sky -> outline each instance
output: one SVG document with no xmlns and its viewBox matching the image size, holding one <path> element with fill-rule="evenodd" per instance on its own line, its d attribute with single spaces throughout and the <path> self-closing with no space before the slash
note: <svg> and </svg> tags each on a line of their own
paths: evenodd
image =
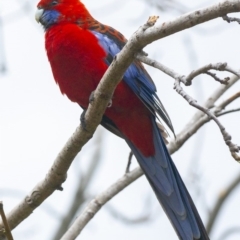
<svg viewBox="0 0 240 240">
<path fill-rule="evenodd" d="M 7 71 L 0 74 L 0 198 L 4 203 L 5 211 L 9 211 L 20 202 L 35 185 L 45 177 L 58 153 L 79 124 L 81 109 L 62 95 L 54 81 L 44 48 L 44 33 L 42 27 L 34 19 L 37 1 L 28 1 L 26 6 L 24 1 L 10 0 L 0 0 L 0 12 L 2 27 L 0 31 L 0 64 L 4 59 Z M 99 212 L 83 231 L 79 239 L 139 239 L 178 239 L 154 196 L 145 178 L 142 177 L 121 193 Z M 173 158 L 197 206 L 204 223 L 217 197 L 239 172 L 240 166 L 232 159 L 228 150 L 216 125 L 211 122 L 205 126 L 176 153 Z M 149 56 L 172 68 L 182 74 L 187 74 L 192 70 L 209 63 L 226 62 L 235 69 L 239 69 L 239 58 L 240 54 L 239 41 L 240 27 L 237 23 L 228 24 L 220 18 L 192 29 L 181 32 L 160 40 L 145 49 Z M 63 192 L 56 192 L 49 198 L 26 220 L 13 231 L 15 239 L 51 239 L 67 209 L 79 179 L 86 171 L 96 148 L 97 138 L 95 137 L 85 146 L 72 165 L 65 183 Z M 144 24 L 150 15 L 160 15 L 159 23 L 172 19 L 181 13 L 177 11 L 160 12 L 152 5 L 143 0 L 122 0 L 121 3 L 111 0 L 96 1 L 92 0 L 83 0 L 85 4 L 96 19 L 119 30 L 128 38 L 140 25 Z M 95 135 L 101 135 L 102 149 L 97 169 L 88 190 L 90 198 L 101 192 L 123 175 L 126 167 L 129 149 L 125 142 L 100 127 Z M 156 84 L 159 95 L 172 120 L 176 133 L 180 132 L 196 111 L 185 102 L 173 89 L 173 80 L 158 70 L 147 67 Z M 231 226 L 239 226 L 239 187 L 224 208 L 213 232 L 211 239 L 218 239 L 223 232 Z M 201 103 L 220 85 L 204 75 L 195 80 L 193 86 L 184 89 Z M 234 142 L 240 144 L 239 125 L 240 113 L 224 116 L 220 119 L 232 136 Z M 109 210 L 110 206 L 130 218 L 136 218 L 150 212 L 151 221 L 137 224 L 125 223 L 112 215 Z M 187 11 L 206 6 L 217 1 L 200 1 L 196 4 L 191 0 L 180 1 L 186 7 Z M 240 82 L 224 95 L 222 101 L 239 90 Z M 232 235 L 228 240 L 239 239 L 239 235 Z M 231 105 L 232 108 L 239 106 L 239 100 Z M 200 186 L 201 190 L 199 194 L 195 186 Z M 132 169 L 138 164 L 133 161 Z M 229 76 L 229 74 L 219 74 L 219 76 Z"/>
</svg>

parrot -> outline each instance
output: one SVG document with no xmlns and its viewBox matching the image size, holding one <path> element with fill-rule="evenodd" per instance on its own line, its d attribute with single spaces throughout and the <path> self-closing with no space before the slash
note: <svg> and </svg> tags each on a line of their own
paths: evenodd
<svg viewBox="0 0 240 240">
<path fill-rule="evenodd" d="M 186 240 L 192 240 L 196 239 L 205 240 L 209 238 L 200 216 L 186 187 L 169 153 L 165 143 L 162 121 L 174 133 L 174 129 L 169 116 L 158 96 L 155 84 L 140 61 L 134 60 L 124 74 L 122 79 L 116 88 L 111 101 L 102 118 L 101 125 L 114 134 L 124 139 L 132 151 L 145 175 L 158 200 L 169 219 L 179 239 Z M 35 15 L 36 21 L 42 25 L 45 32 L 45 48 L 55 81 L 58 85 L 62 94 L 67 96 L 71 101 L 78 104 L 83 110 L 87 109 L 90 97 L 93 93 L 102 77 L 115 57 L 127 43 L 127 39 L 119 32 L 113 28 L 103 24 L 93 18 L 81 0 L 41 0 L 37 5 L 37 10 Z"/>
</svg>

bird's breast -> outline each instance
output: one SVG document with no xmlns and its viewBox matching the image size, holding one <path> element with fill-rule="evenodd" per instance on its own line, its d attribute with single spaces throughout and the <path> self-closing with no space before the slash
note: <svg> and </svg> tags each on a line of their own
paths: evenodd
<svg viewBox="0 0 240 240">
<path fill-rule="evenodd" d="M 82 106 L 87 107 L 90 94 L 96 89 L 97 85 L 107 68 L 107 65 L 103 62 L 106 55 L 93 34 L 87 30 L 81 28 L 74 24 L 62 24 L 51 27 L 46 33 L 45 39 L 46 37 L 45 45 L 48 57 L 55 80 L 59 86 L 62 93 L 67 95 L 69 99 L 80 104 Z"/>
</svg>

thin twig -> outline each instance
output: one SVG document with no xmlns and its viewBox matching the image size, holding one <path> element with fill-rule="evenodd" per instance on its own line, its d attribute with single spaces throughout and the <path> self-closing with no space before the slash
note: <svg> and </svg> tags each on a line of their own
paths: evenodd
<svg viewBox="0 0 240 240">
<path fill-rule="evenodd" d="M 227 82 L 231 79 L 229 77 L 223 78 L 225 79 L 221 79 L 216 75 L 217 74 L 210 71 L 208 71 L 204 73 L 210 76 L 216 80 L 216 81 L 222 83 L 220 84 L 225 84 L 225 85 L 229 83 Z"/>
<path fill-rule="evenodd" d="M 3 231 L 5 236 L 6 236 L 8 240 L 13 240 L 13 237 L 11 233 L 11 229 L 10 228 L 6 217 L 5 214 L 3 206 L 3 202 L 1 200 L 0 203 L 0 213 L 4 226 L 4 230 L 0 230 Z"/>
<path fill-rule="evenodd" d="M 146 211 L 144 213 L 139 216 L 135 217 L 130 217 L 125 215 L 113 207 L 109 204 L 107 204 L 105 205 L 105 209 L 111 214 L 113 218 L 119 220 L 124 224 L 139 224 L 148 222 L 154 220 L 154 216 L 155 217 L 159 215 L 153 214 L 154 213 L 153 209 L 150 208 L 151 204 L 149 204 L 149 200 L 145 202 L 145 207 L 142 208 Z"/>
<path fill-rule="evenodd" d="M 101 208 L 104 204 L 114 197 L 117 194 L 143 174 L 141 168 L 137 168 L 130 172 L 131 173 L 126 173 L 123 177 L 118 180 L 107 189 L 100 194 L 95 197 L 87 206 L 81 214 L 74 222 L 73 224 L 60 240 L 72 240 L 76 238 L 87 224 L 95 215 Z"/>
<path fill-rule="evenodd" d="M 224 101 L 220 104 L 219 105 L 217 109 L 214 111 L 218 112 L 221 112 L 224 108 L 225 110 L 225 107 L 237 99 L 240 98 L 240 91 L 236 93 L 230 97 L 226 100 Z"/>
<path fill-rule="evenodd" d="M 230 197 L 231 194 L 234 190 L 240 183 L 240 172 L 236 177 L 229 185 L 226 189 L 222 190 L 214 206 L 214 207 L 209 215 L 209 218 L 206 225 L 206 229 L 209 234 L 211 233 L 213 226 L 216 221 L 216 217 L 217 218 L 219 214 L 221 209 L 222 209 L 222 205 L 226 202 L 227 198 Z"/>
<path fill-rule="evenodd" d="M 234 74 L 239 77 L 240 77 L 240 72 L 233 69 L 225 63 L 208 64 L 198 69 L 194 70 L 189 74 L 187 76 L 179 74 L 172 69 L 157 61 L 152 59 L 141 53 L 137 53 L 136 56 L 137 59 L 142 62 L 157 69 L 158 69 L 171 77 L 175 79 L 178 79 L 187 86 L 191 85 L 193 79 L 201 74 L 207 74 L 214 78 L 214 79 L 222 84 L 228 84 L 229 79 L 231 78 L 227 77 L 223 80 L 219 79 L 216 75 L 217 74 L 209 72 L 210 69 L 221 71 L 226 71 Z"/>
<path fill-rule="evenodd" d="M 239 23 L 240 25 L 240 19 L 238 18 L 233 17 L 229 17 L 226 15 L 222 17 L 223 19 L 224 20 L 228 22 L 228 23 L 235 22 Z"/>
<path fill-rule="evenodd" d="M 240 108 L 236 108 L 236 109 L 227 110 L 223 112 L 217 113 L 216 116 L 219 117 L 230 113 L 239 112 L 240 110 Z"/>
<path fill-rule="evenodd" d="M 157 69 L 158 69 L 166 74 L 171 77 L 175 79 L 175 78 L 179 77 L 179 74 L 172 69 L 155 60 L 148 57 L 141 53 L 138 53 L 135 55 L 136 59 L 137 59 L 142 62 Z"/>
<path fill-rule="evenodd" d="M 218 126 L 221 132 L 225 142 L 227 146 L 228 146 L 231 153 L 231 154 L 236 161 L 240 162 L 240 156 L 239 156 L 235 153 L 238 153 L 240 149 L 240 146 L 239 146 L 235 144 L 231 141 L 231 135 L 227 132 L 225 128 L 218 119 L 213 112 L 212 113 L 209 109 L 205 108 L 197 103 L 198 102 L 194 99 L 184 91 L 180 84 L 181 80 L 180 79 L 176 79 L 174 84 L 174 88 L 190 105 L 196 108 L 205 113 L 209 117 L 213 120 L 215 121 L 215 122 Z"/>
<path fill-rule="evenodd" d="M 217 118 L 216 115 L 207 108 L 198 104 L 197 101 L 190 96 L 185 92 L 181 86 L 181 82 L 185 84 L 187 86 L 191 85 L 193 78 L 194 78 L 200 74 L 208 72 L 211 69 L 213 69 L 221 71 L 227 71 L 232 72 L 238 77 L 240 77 L 239 71 L 234 70 L 225 63 L 211 64 L 206 65 L 198 69 L 193 71 L 188 75 L 186 76 L 178 74 L 178 73 L 164 65 L 160 63 L 155 60 L 149 58 L 140 53 L 136 55 L 136 58 L 141 61 L 145 63 L 162 71 L 170 76 L 175 79 L 174 88 L 190 105 L 198 109 L 204 113 L 209 117 L 215 121 L 219 128 L 226 144 L 228 146 L 232 156 L 236 161 L 240 162 L 240 156 L 237 154 L 240 150 L 240 146 L 239 146 L 235 144 L 231 141 L 231 135 L 227 132 L 225 128 Z M 226 82 L 228 83 L 231 79 L 229 77 Z"/>
<path fill-rule="evenodd" d="M 230 236 L 234 234 L 236 234 L 240 235 L 240 227 L 238 226 L 234 227 L 232 227 L 226 230 L 219 238 L 219 240 L 224 240 L 228 238 Z"/>
<path fill-rule="evenodd" d="M 239 77 L 240 77 L 240 73 L 237 71 L 228 66 L 227 63 L 217 63 L 215 64 L 208 64 L 196 70 L 192 71 L 189 75 L 185 77 L 181 77 L 181 82 L 182 82 L 187 86 L 191 85 L 192 84 L 192 80 L 197 76 L 201 74 L 207 74 L 211 76 L 216 80 L 222 83 L 227 84 L 227 82 L 226 80 L 223 82 L 217 78 L 215 77 L 217 76 L 209 72 L 209 70 L 226 71 L 234 74 Z"/>
<path fill-rule="evenodd" d="M 183 130 L 178 134 L 177 133 L 177 137 L 176 141 L 171 141 L 168 146 L 169 152 L 173 153 L 179 149 L 190 137 L 194 134 L 206 123 L 211 120 L 202 112 L 198 110 L 191 119 L 185 126 Z M 237 82 L 238 82 L 240 78 L 234 75 L 232 77 L 231 75 L 228 85 L 220 85 L 209 97 L 205 102 L 203 105 L 206 108 L 213 108 L 215 104 L 215 103 L 225 92 Z"/>
</svg>

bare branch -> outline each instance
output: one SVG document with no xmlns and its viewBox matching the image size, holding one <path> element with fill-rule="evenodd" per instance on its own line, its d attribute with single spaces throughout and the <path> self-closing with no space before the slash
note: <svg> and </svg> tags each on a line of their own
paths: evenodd
<svg viewBox="0 0 240 240">
<path fill-rule="evenodd" d="M 229 17 L 226 15 L 222 17 L 223 19 L 224 20 L 228 22 L 228 23 L 235 22 L 239 23 L 240 25 L 240 19 L 238 18 L 233 17 Z"/>
<path fill-rule="evenodd" d="M 129 173 L 127 173 L 107 189 L 103 192 L 95 197 L 87 206 L 80 216 L 77 218 L 73 224 L 60 240 L 69 240 L 74 239 L 80 234 L 83 229 L 87 224 L 95 215 L 101 208 L 102 206 L 117 194 L 143 174 L 142 170 L 139 168 L 135 169 Z"/>
<path fill-rule="evenodd" d="M 218 117 L 231 113 L 238 112 L 240 111 L 240 108 L 235 108 L 237 109 L 233 109 L 218 113 L 215 115 Z"/>
<path fill-rule="evenodd" d="M 148 57 L 145 54 L 139 53 L 136 54 L 136 59 L 137 59 L 142 62 L 157 69 L 158 69 L 166 74 L 171 77 L 175 79 L 180 77 L 180 75 L 172 69 L 164 65 L 159 62 Z"/>
<path fill-rule="evenodd" d="M 148 203 L 145 208 L 144 206 L 143 209 L 145 209 L 145 212 L 139 216 L 135 217 L 129 217 L 118 211 L 109 204 L 105 205 L 105 209 L 109 211 L 109 212 L 113 217 L 115 219 L 122 221 L 123 224 L 139 224 L 147 222 L 152 221 L 156 215 L 153 216 L 153 209 L 150 208 L 149 205 L 150 207 L 149 201 L 147 201 Z"/>
<path fill-rule="evenodd" d="M 232 0 L 230 1 L 222 1 L 209 7 L 203 8 L 183 15 L 171 21 L 164 22 L 159 26 L 155 26 L 150 29 L 148 29 L 143 33 L 141 35 L 139 31 L 137 35 L 141 38 L 141 42 L 142 48 L 148 44 L 154 41 L 165 37 L 171 35 L 175 33 L 200 24 L 213 19 L 224 16 L 229 13 L 238 12 L 240 11 L 240 0 Z"/>
<path fill-rule="evenodd" d="M 231 135 L 227 132 L 225 128 L 220 122 L 217 118 L 215 114 L 210 111 L 209 108 L 205 108 L 205 107 L 198 104 L 197 105 L 197 101 L 187 94 L 182 88 L 180 83 L 182 82 L 187 86 L 191 85 L 193 78 L 194 78 L 200 74 L 208 72 L 211 69 L 213 69 L 221 71 L 228 71 L 233 73 L 238 77 L 240 77 L 240 76 L 239 72 L 234 70 L 230 67 L 228 67 L 226 63 L 210 64 L 209 64 L 191 72 L 188 76 L 184 76 L 179 74 L 173 70 L 162 64 L 145 56 L 142 54 L 138 54 L 136 55 L 137 59 L 141 61 L 162 71 L 170 76 L 175 79 L 174 88 L 190 105 L 198 109 L 204 113 L 209 117 L 215 121 L 219 128 L 226 144 L 228 146 L 232 156 L 236 161 L 240 162 L 240 157 L 237 153 L 239 152 L 240 148 L 240 146 L 237 145 L 232 142 L 231 141 Z M 225 83 L 229 82 L 230 78 L 229 77 Z"/>
<path fill-rule="evenodd" d="M 207 232 L 210 233 L 212 230 L 214 223 L 216 222 L 216 218 L 217 218 L 223 205 L 234 190 L 240 183 L 240 172 L 236 177 L 229 185 L 226 189 L 222 190 L 214 206 L 214 207 L 209 215 L 209 218 L 206 225 Z"/>
<path fill-rule="evenodd" d="M 173 153 L 179 149 L 193 134 L 197 132 L 199 128 L 203 126 L 204 124 L 210 120 L 203 112 L 199 111 L 198 111 L 186 125 L 182 131 L 177 135 L 177 137 L 176 141 L 171 141 L 169 145 L 168 146 L 170 152 Z M 217 100 L 231 87 L 239 80 L 239 77 L 233 75 L 230 79 L 229 83 L 226 85 L 222 85 L 217 88 L 218 89 L 214 91 L 203 105 L 203 107 L 208 108 L 212 108 Z"/>
<path fill-rule="evenodd" d="M 176 72 L 172 69 L 154 60 L 147 57 L 141 53 L 137 53 L 136 56 L 137 59 L 148 65 L 158 69 L 171 77 L 175 79 L 178 79 L 187 86 L 189 86 L 192 84 L 192 80 L 196 77 L 201 74 L 207 74 L 214 78 L 214 79 L 222 84 L 227 84 L 230 78 L 228 77 L 223 80 L 219 79 L 216 75 L 216 74 L 209 72 L 209 70 L 214 69 L 214 70 L 231 72 L 232 73 L 239 77 L 240 77 L 240 72 L 235 70 L 234 70 L 225 63 L 209 64 L 202 67 L 196 70 L 192 71 L 189 75 L 185 76 L 180 74 Z"/>
<path fill-rule="evenodd" d="M 225 110 L 225 107 L 237 99 L 240 98 L 240 91 L 236 93 L 230 97 L 226 100 L 221 103 L 216 109 L 215 112 L 221 112 L 224 108 Z"/>
<path fill-rule="evenodd" d="M 187 94 L 183 89 L 180 84 L 181 79 L 176 79 L 174 85 L 174 89 L 192 106 L 193 106 L 203 112 L 209 117 L 215 121 L 215 122 L 218 126 L 221 132 L 225 142 L 227 146 L 228 146 L 231 153 L 231 154 L 236 161 L 240 162 L 240 156 L 239 156 L 235 153 L 238 153 L 240 149 L 240 146 L 239 146 L 235 144 L 231 141 L 231 135 L 227 132 L 225 128 L 220 122 L 213 112 L 212 113 L 209 109 L 205 108 L 197 103 L 197 101 Z"/>
<path fill-rule="evenodd" d="M 197 76 L 204 73 L 210 75 L 216 80 L 217 80 L 217 79 L 208 71 L 213 69 L 219 71 L 225 71 L 230 72 L 234 74 L 239 77 L 240 77 L 240 73 L 239 72 L 234 70 L 225 63 L 218 63 L 216 64 L 209 64 L 202 67 L 198 69 L 193 71 L 186 77 L 181 77 L 181 82 L 182 82 L 187 86 L 191 85 L 192 84 L 192 80 Z M 218 80 L 218 81 L 225 84 L 227 83 L 227 81 L 221 82 L 221 80 Z"/>
<path fill-rule="evenodd" d="M 4 234 L 7 238 L 7 240 L 13 240 L 13 237 L 11 233 L 11 229 L 10 228 L 6 217 L 5 214 L 3 206 L 3 204 L 0 200 L 0 214 L 4 225 L 4 229 L 0 231 L 3 231 Z"/>
<path fill-rule="evenodd" d="M 240 234 L 240 230 L 239 226 L 235 227 L 232 227 L 228 229 L 220 236 L 219 240 L 223 240 L 228 238 L 230 236 L 234 234 Z"/>
<path fill-rule="evenodd" d="M 59 240 L 67 230 L 70 224 L 73 220 L 76 215 L 76 214 L 82 205 L 86 200 L 86 192 L 94 174 L 100 162 L 100 158 L 102 146 L 101 142 L 102 140 L 102 134 L 98 133 L 95 139 L 95 144 L 96 148 L 93 155 L 89 166 L 85 175 L 81 177 L 79 177 L 79 182 L 76 182 L 75 187 L 76 185 L 76 187 L 72 201 L 67 211 L 65 216 L 61 219 L 61 221 L 60 225 L 57 230 L 54 237 L 51 239 L 55 240 Z"/>
<path fill-rule="evenodd" d="M 222 83 L 220 84 L 225 84 L 226 85 L 230 79 L 229 77 L 224 78 L 223 80 L 219 78 L 216 74 L 217 73 L 213 73 L 209 71 L 208 71 L 204 73 L 210 76 L 216 80 L 216 81 Z"/>
</svg>

